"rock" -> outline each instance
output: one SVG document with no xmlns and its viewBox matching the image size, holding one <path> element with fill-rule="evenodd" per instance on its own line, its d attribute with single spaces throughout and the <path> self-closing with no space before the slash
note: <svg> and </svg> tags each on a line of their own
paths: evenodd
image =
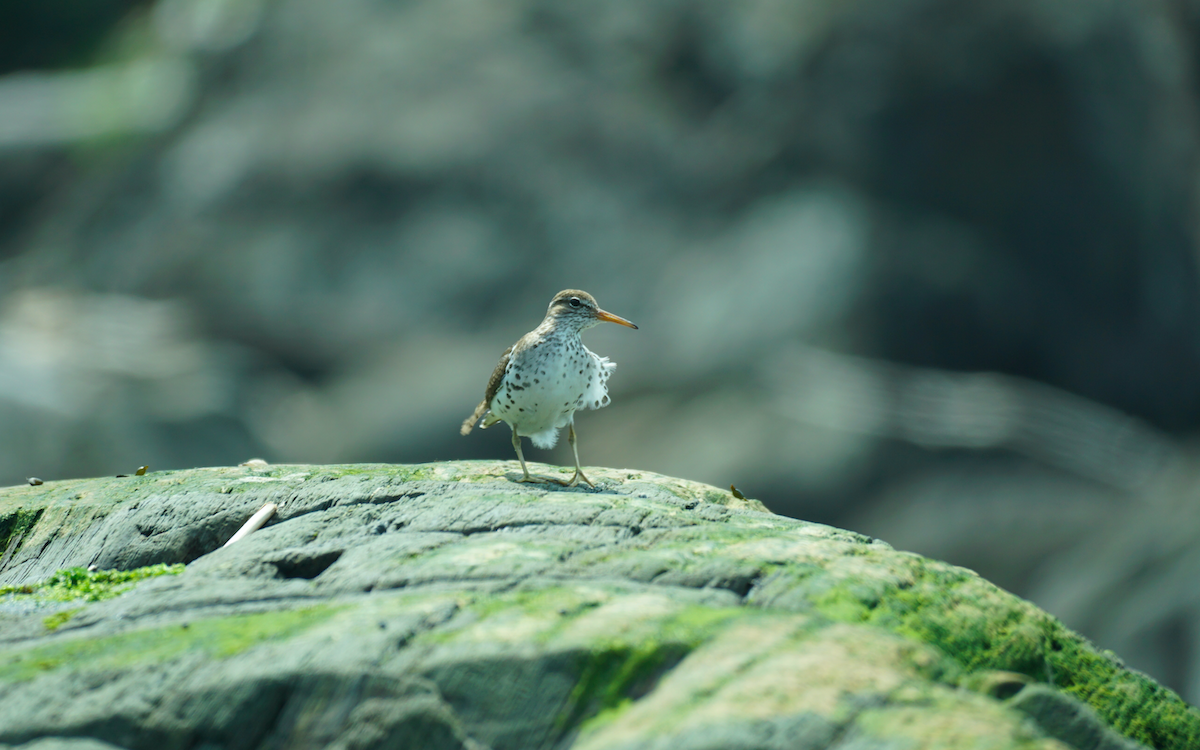
<svg viewBox="0 0 1200 750">
<path fill-rule="evenodd" d="M 1110 731 L 1088 706 L 1066 694 L 1044 685 L 1033 685 L 1022 690 L 1010 702 L 1013 707 L 1029 715 L 1050 735 L 1080 750 L 1135 750 L 1139 745 Z"/>
<path fill-rule="evenodd" d="M 1200 713 L 1148 678 L 1128 670 L 1041 611 L 965 570 L 907 553 L 859 534 L 770 514 L 757 502 L 705 485 L 643 472 L 591 469 L 596 491 L 516 484 L 513 463 L 451 462 L 425 465 L 241 466 L 18 486 L 0 490 L 0 584 L 32 591 L 0 596 L 0 746 L 74 748 L 306 747 L 501 750 L 520 748 L 750 750 L 933 746 L 1094 750 L 1125 747 L 1190 748 L 1200 743 Z M 38 593 L 37 582 L 62 568 L 128 569 L 182 561 L 185 571 L 132 583 L 130 590 L 100 601 L 61 603 Z M 279 505 L 268 525 L 228 547 L 221 545 L 268 501 Z"/>
</svg>

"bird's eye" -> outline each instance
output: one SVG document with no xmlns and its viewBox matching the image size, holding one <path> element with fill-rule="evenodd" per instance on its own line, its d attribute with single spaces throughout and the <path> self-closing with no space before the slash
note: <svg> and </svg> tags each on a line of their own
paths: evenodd
<svg viewBox="0 0 1200 750">
<path fill-rule="evenodd" d="M 569 303 L 572 307 L 577 308 L 581 306 L 581 300 L 577 297 L 573 297 L 569 299 Z"/>
</svg>

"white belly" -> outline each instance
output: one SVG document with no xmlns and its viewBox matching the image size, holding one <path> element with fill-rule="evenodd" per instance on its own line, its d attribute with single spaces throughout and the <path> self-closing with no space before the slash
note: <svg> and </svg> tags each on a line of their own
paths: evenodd
<svg viewBox="0 0 1200 750">
<path fill-rule="evenodd" d="M 537 448 L 551 448 L 557 443 L 558 430 L 571 423 L 575 410 L 601 408 L 610 402 L 606 382 L 615 364 L 589 351 L 580 342 L 559 347 L 544 346 L 524 350 L 509 362 L 503 382 L 489 406 L 493 414 L 513 427 L 519 436 L 529 436 Z M 561 351 L 560 356 L 547 356 L 547 350 Z"/>
</svg>

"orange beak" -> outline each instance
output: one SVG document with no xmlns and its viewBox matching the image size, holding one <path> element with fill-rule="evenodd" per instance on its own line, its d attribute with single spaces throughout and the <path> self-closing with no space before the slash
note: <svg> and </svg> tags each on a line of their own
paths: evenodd
<svg viewBox="0 0 1200 750">
<path fill-rule="evenodd" d="M 614 323 L 635 329 L 639 327 L 625 319 L 603 310 L 597 309 L 595 313 L 595 317 L 602 321 Z"/>
</svg>

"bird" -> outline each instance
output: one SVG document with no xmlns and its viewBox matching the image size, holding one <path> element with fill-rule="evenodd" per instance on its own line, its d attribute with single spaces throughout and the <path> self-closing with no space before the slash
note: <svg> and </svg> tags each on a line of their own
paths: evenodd
<svg viewBox="0 0 1200 750">
<path fill-rule="evenodd" d="M 617 364 L 588 350 L 581 342 L 582 332 L 604 321 L 638 329 L 632 322 L 601 309 L 592 295 L 578 289 L 566 289 L 553 296 L 543 322 L 504 351 L 488 382 L 484 398 L 461 426 L 460 434 L 467 436 L 478 422 L 482 430 L 502 420 L 512 428 L 512 443 L 524 474 L 518 482 L 535 483 L 556 482 L 572 488 L 582 481 L 594 488 L 594 483 L 585 476 L 580 464 L 574 425 L 575 412 L 582 409 L 599 409 L 611 403 L 606 383 Z M 574 454 L 575 472 L 570 481 L 534 476 L 529 473 L 522 451 L 522 437 L 529 437 L 534 446 L 544 449 L 554 448 L 562 427 L 568 427 L 568 438 Z"/>
</svg>

